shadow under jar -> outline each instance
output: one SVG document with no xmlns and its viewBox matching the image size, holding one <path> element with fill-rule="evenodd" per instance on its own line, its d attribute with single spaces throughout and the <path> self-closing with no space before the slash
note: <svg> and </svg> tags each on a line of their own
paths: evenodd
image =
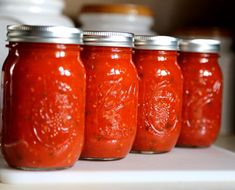
<svg viewBox="0 0 235 190">
<path fill-rule="evenodd" d="M 95 160 L 113 160 L 120 159 L 126 156 L 129 152 L 133 143 L 136 132 L 137 118 L 138 81 L 137 72 L 132 61 L 133 34 L 120 32 L 99 32 L 92 31 L 88 32 L 84 32 L 83 38 L 84 44 L 81 56 L 85 66 L 87 75 L 86 100 L 85 138 L 85 142 L 81 156 L 82 159 Z"/>
<path fill-rule="evenodd" d="M 183 109 L 181 134 L 177 143 L 178 146 L 197 147 L 209 147 L 215 140 L 219 133 L 221 122 L 222 86 L 222 75 L 221 70 L 218 64 L 218 55 L 220 43 L 216 40 L 204 39 L 194 39 L 190 40 L 182 40 L 180 43 L 180 55 L 178 61 L 183 73 L 184 79 Z"/>
<path fill-rule="evenodd" d="M 61 169 L 70 167 L 77 161 L 82 149 L 84 138 L 85 89 L 85 70 L 80 59 L 80 50 L 81 34 L 80 30 L 74 28 L 50 26 L 39 26 L 17 25 L 8 27 L 8 42 L 9 54 L 4 64 L 2 72 L 3 74 L 3 126 L 2 151 L 5 159 L 9 166 L 20 169 L 31 170 L 48 170 Z"/>
<path fill-rule="evenodd" d="M 177 58 L 178 40 L 175 38 L 167 36 L 135 36 L 135 50 L 133 60 L 136 66 L 138 72 L 139 78 L 138 120 L 137 125 L 137 134 L 132 148 L 132 152 L 143 153 L 161 153 L 170 151 L 175 145 L 179 136 L 181 127 L 182 96 L 183 90 L 183 77 L 180 68 L 177 63 Z"/>
</svg>

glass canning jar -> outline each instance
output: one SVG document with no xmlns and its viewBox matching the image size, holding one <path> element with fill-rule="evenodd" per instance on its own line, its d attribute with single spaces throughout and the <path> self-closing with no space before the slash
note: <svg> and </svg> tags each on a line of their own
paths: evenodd
<svg viewBox="0 0 235 190">
<path fill-rule="evenodd" d="M 136 132 L 137 112 L 138 79 L 136 70 L 132 60 L 133 34 L 120 32 L 95 32 L 84 32 L 83 38 L 84 44 L 82 54 L 82 60 L 86 69 L 87 76 L 86 99 L 86 110 L 85 133 L 85 142 L 81 157 L 84 159 L 103 160 L 110 160 L 119 159 L 125 157 L 130 150 L 133 143 Z"/>
<path fill-rule="evenodd" d="M 8 27 L 8 42 L 9 54 L 3 66 L 2 72 L 3 80 L 2 84 L 3 92 L 3 121 L 2 150 L 4 158 L 10 166 L 21 169 L 30 170 L 45 170 L 60 169 L 70 167 L 77 161 L 82 149 L 84 137 L 85 88 L 85 70 L 80 59 L 80 55 L 81 31 L 75 28 L 51 26 L 42 26 L 14 25 Z"/>
<path fill-rule="evenodd" d="M 180 146 L 205 147 L 210 146 L 215 141 L 217 136 L 218 136 L 221 124 L 222 98 L 222 73 L 219 65 L 218 64 L 220 42 L 216 40 L 204 39 L 192 39 L 190 40 L 182 40 L 180 43 L 180 55 L 178 61 L 183 73 L 184 79 L 183 107 L 182 124 L 181 133 L 177 144 Z"/>
</svg>

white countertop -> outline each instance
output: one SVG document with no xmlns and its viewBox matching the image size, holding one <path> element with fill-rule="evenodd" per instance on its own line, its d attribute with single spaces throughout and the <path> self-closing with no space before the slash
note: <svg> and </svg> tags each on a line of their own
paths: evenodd
<svg viewBox="0 0 235 190">
<path fill-rule="evenodd" d="M 0 189 L 9 190 L 27 190 L 31 189 L 36 190 L 47 190 L 51 189 L 66 190 L 80 189 L 91 190 L 89 189 L 96 190 L 111 190 L 109 189 L 115 190 L 136 189 L 134 190 L 144 189 L 142 190 L 155 189 L 153 190 L 162 189 L 166 190 L 171 189 L 177 190 L 180 189 L 194 190 L 195 189 L 217 190 L 228 189 L 235 190 L 235 178 L 234 180 L 227 182 L 222 181 L 218 182 L 203 181 L 199 182 L 176 182 L 174 181 L 162 182 L 158 180 L 149 182 L 144 182 L 141 179 L 140 182 L 130 183 L 128 181 L 125 183 L 96 183 L 90 184 L 92 183 L 78 184 L 56 184 L 46 185 L 40 184 L 40 179 L 38 184 L 34 185 L 24 185 L 20 184 L 14 185 L 0 183 Z M 215 144 L 229 150 L 235 151 L 235 136 L 220 136 Z"/>
</svg>

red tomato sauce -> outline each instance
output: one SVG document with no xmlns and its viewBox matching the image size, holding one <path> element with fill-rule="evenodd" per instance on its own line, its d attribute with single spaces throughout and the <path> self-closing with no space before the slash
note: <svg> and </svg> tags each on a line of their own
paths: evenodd
<svg viewBox="0 0 235 190">
<path fill-rule="evenodd" d="M 86 111 L 85 132 L 85 142 L 81 157 L 87 159 L 98 159 L 103 160 L 123 158 L 127 155 L 130 150 L 133 143 L 136 132 L 137 114 L 137 105 L 138 85 L 137 72 L 131 60 L 132 54 L 131 48 L 115 47 L 89 46 L 84 46 L 84 49 L 82 53 L 82 60 L 83 60 L 87 75 Z"/>
<path fill-rule="evenodd" d="M 221 120 L 222 88 L 222 74 L 219 66 L 217 62 L 218 54 L 214 53 L 192 53 L 182 52 L 179 57 L 179 63 L 181 67 L 184 78 L 183 110 L 182 121 L 182 128 L 178 143 L 177 144 L 181 146 L 190 146 L 203 147 L 210 146 L 215 140 L 219 132 Z"/>
<path fill-rule="evenodd" d="M 80 50 L 78 45 L 49 44 L 39 43 L 10 43 L 10 53 L 3 67 L 4 80 L 3 85 L 4 92 L 3 109 L 3 131 L 2 148 L 3 154 L 8 164 L 13 167 L 24 169 L 57 169 L 69 167 L 73 165 L 80 155 L 84 139 L 84 122 L 85 100 L 85 70 L 79 58 L 79 52 Z"/>
<path fill-rule="evenodd" d="M 137 128 L 137 133 L 132 150 L 138 152 L 143 152 L 157 153 L 170 151 L 176 144 L 181 128 L 181 121 L 183 80 L 180 68 L 177 63 L 177 51 L 142 50 L 137 49 L 135 51 L 133 59 L 137 69 L 139 77 L 138 121 Z"/>
</svg>

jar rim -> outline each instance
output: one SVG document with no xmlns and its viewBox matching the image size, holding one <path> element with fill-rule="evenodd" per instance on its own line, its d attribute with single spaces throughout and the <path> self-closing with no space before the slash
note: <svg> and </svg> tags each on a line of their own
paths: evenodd
<svg viewBox="0 0 235 190">
<path fill-rule="evenodd" d="M 7 27 L 7 41 L 12 42 L 38 42 L 53 43 L 74 44 L 81 44 L 82 42 L 82 32 L 80 29 L 71 27 L 59 26 L 46 26 L 26 25 L 10 25 L 8 26 Z"/>
<path fill-rule="evenodd" d="M 126 32 L 105 31 L 84 31 L 83 34 L 83 43 L 84 45 L 99 46 L 105 46 L 124 47 L 128 47 L 132 48 L 133 46 L 133 40 L 134 34 Z"/>
<path fill-rule="evenodd" d="M 180 51 L 185 52 L 195 52 L 212 53 L 219 53 L 220 49 L 220 42 L 219 40 L 209 39 L 181 39 L 179 42 L 179 47 Z"/>
<path fill-rule="evenodd" d="M 134 43 L 135 49 L 139 49 L 156 50 L 170 50 L 177 51 L 178 49 L 178 39 L 174 37 L 169 36 L 165 36 L 147 35 L 136 35 L 134 38 Z"/>
</svg>

